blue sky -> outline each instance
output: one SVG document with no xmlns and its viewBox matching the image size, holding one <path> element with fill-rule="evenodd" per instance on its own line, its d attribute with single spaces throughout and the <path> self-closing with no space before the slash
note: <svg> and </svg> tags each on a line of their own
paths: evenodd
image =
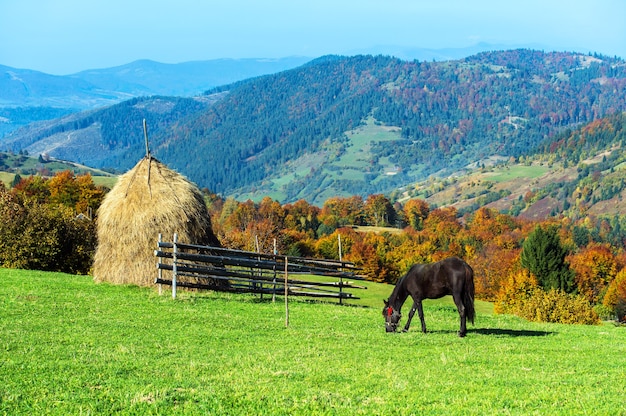
<svg viewBox="0 0 626 416">
<path fill-rule="evenodd" d="M 290 56 L 316 57 L 327 54 L 352 54 L 371 51 L 390 53 L 398 49 L 423 48 L 435 49 L 468 47 L 480 42 L 509 47 L 535 47 L 539 49 L 594 52 L 626 58 L 626 0 L 527 0 L 523 1 L 489 0 L 348 0 L 279 0 L 257 1 L 235 0 L 0 0 L 0 65 L 37 70 L 53 74 L 68 74 L 88 69 L 112 67 L 144 58 L 166 63 L 225 58 L 274 58 Z"/>
</svg>

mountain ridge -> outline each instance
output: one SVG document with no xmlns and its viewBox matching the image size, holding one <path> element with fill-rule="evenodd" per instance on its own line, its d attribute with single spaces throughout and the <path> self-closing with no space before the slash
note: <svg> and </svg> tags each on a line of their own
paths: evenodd
<svg viewBox="0 0 626 416">
<path fill-rule="evenodd" d="M 322 57 L 292 69 L 213 88 L 200 98 L 167 97 L 135 98 L 80 117 L 70 122 L 51 124 L 37 132 L 27 128 L 0 141 L 0 151 L 4 147 L 14 151 L 34 149 L 34 143 L 45 139 L 62 143 L 72 131 L 93 132 L 91 154 L 77 154 L 77 162 L 96 167 L 130 168 L 144 153 L 142 119 L 147 118 L 153 152 L 160 160 L 183 173 L 200 186 L 222 194 L 243 198 L 269 195 L 284 202 L 303 198 L 319 202 L 331 195 L 367 194 L 388 192 L 432 175 L 445 175 L 490 157 L 517 157 L 558 132 L 626 109 L 626 65 L 622 59 L 572 53 L 550 53 L 528 50 L 483 52 L 461 60 L 440 62 L 409 62 L 385 56 Z M 55 157 L 66 159 L 63 155 L 51 153 Z"/>
</svg>

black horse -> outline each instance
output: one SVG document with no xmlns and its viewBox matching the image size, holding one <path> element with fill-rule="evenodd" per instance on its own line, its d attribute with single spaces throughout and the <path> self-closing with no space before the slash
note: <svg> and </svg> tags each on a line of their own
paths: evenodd
<svg viewBox="0 0 626 416">
<path fill-rule="evenodd" d="M 452 295 L 460 316 L 460 329 L 458 335 L 463 338 L 466 334 L 466 319 L 469 318 L 473 325 L 475 316 L 474 301 L 474 291 L 473 270 L 466 262 L 456 257 L 450 257 L 438 262 L 429 264 L 414 264 L 406 275 L 398 281 L 389 299 L 384 301 L 385 306 L 382 312 L 385 319 L 387 332 L 395 332 L 401 317 L 401 308 L 409 295 L 413 298 L 414 303 L 403 331 L 408 331 L 413 316 L 417 308 L 421 322 L 422 332 L 426 332 L 422 303 L 422 299 L 436 299 L 448 295 Z"/>
</svg>

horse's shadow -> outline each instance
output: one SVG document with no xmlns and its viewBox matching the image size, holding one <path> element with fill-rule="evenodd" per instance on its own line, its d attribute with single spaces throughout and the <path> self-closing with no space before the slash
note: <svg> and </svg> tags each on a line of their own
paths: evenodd
<svg viewBox="0 0 626 416">
<path fill-rule="evenodd" d="M 468 333 L 475 333 L 483 335 L 498 336 L 521 337 L 537 337 L 553 335 L 555 332 L 545 331 L 519 330 L 508 329 L 494 328 L 478 328 L 474 329 L 468 329 Z"/>
<path fill-rule="evenodd" d="M 473 333 L 481 335 L 494 336 L 519 337 L 537 337 L 554 335 L 555 332 L 545 331 L 518 330 L 494 328 L 474 328 L 472 329 L 468 328 L 467 333 L 469 335 Z M 433 330 L 429 329 L 426 333 L 433 334 L 454 334 L 458 331 L 452 330 Z M 413 332 L 418 332 L 417 330 Z"/>
</svg>

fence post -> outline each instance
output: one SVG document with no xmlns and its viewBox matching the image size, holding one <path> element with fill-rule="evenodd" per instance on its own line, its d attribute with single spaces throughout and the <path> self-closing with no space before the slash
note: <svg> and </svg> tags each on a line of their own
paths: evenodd
<svg viewBox="0 0 626 416">
<path fill-rule="evenodd" d="M 260 290 L 260 298 L 262 301 L 263 297 L 263 285 L 260 281 L 259 283 L 253 283 L 253 287 L 256 291 L 257 285 Z M 258 236 L 259 235 L 255 235 L 255 246 L 257 254 L 260 254 L 260 248 Z M 256 271 L 258 277 L 262 276 L 262 272 L 260 268 L 259 267 Z M 256 259 L 260 262 L 261 261 L 261 257 L 259 255 Z M 253 272 L 253 280 L 255 277 L 255 272 Z"/>
<path fill-rule="evenodd" d="M 273 282 L 272 297 L 272 301 L 274 304 L 276 297 L 276 273 L 277 275 L 276 266 L 276 261 L 277 249 L 276 238 L 274 238 L 273 241 L 273 246 L 274 244 L 273 251 L 273 255 L 274 255 L 273 259 L 274 263 L 273 268 Z"/>
<path fill-rule="evenodd" d="M 288 327 L 289 323 L 289 318 L 288 297 L 288 258 L 289 257 L 285 256 L 285 260 L 284 281 L 284 285 L 285 305 L 285 309 L 286 313 L 285 318 L 285 326 Z"/>
<path fill-rule="evenodd" d="M 158 244 L 162 242 L 162 235 L 160 232 L 158 235 L 158 239 L 157 250 L 159 250 L 160 245 Z M 162 270 L 160 267 L 156 267 L 158 268 L 158 277 L 159 281 L 161 281 L 162 277 Z M 162 284 L 160 283 L 158 285 L 158 291 L 160 297 L 162 294 Z M 162 262 L 162 258 L 158 256 L 158 263 L 161 264 Z"/>
<path fill-rule="evenodd" d="M 342 277 L 340 274 L 339 289 L 339 304 L 342 305 L 343 295 L 342 297 L 343 289 L 343 282 Z M 339 233 L 338 234 L 338 246 L 339 258 L 340 264 L 342 261 L 342 250 L 341 237 Z"/>
<path fill-rule="evenodd" d="M 173 238 L 173 252 L 172 257 L 173 261 L 172 276 L 172 299 L 176 298 L 177 273 L 177 233 L 174 233 Z"/>
</svg>

